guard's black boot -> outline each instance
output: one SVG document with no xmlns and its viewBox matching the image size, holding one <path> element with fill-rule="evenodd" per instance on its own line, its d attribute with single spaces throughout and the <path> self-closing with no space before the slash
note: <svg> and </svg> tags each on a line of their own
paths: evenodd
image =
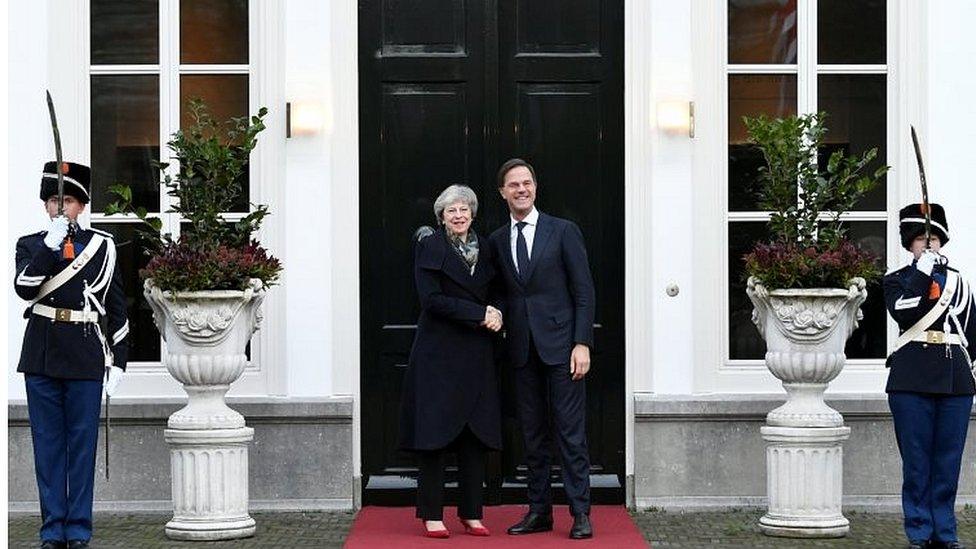
<svg viewBox="0 0 976 549">
<path fill-rule="evenodd" d="M 588 515 L 582 513 L 574 516 L 574 522 L 570 532 L 570 539 L 587 539 L 593 536 L 591 523 Z"/>
<path fill-rule="evenodd" d="M 41 549 L 65 549 L 66 545 L 65 542 L 58 540 L 44 540 L 41 545 Z"/>
<path fill-rule="evenodd" d="M 67 547 L 69 549 L 88 549 L 90 546 L 88 540 L 69 540 Z"/>
<path fill-rule="evenodd" d="M 553 527 L 552 515 L 543 515 L 530 511 L 525 515 L 521 521 L 508 529 L 507 533 L 511 535 L 517 535 L 528 534 L 547 531 L 551 531 Z"/>
</svg>

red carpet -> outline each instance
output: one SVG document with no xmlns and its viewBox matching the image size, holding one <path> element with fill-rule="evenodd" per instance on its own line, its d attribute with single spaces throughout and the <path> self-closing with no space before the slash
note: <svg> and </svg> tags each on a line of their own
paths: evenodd
<svg viewBox="0 0 976 549">
<path fill-rule="evenodd" d="M 491 537 L 476 537 L 465 534 L 454 508 L 444 508 L 445 524 L 452 533 L 449 539 L 435 539 L 423 537 L 423 524 L 414 516 L 415 510 L 411 507 L 365 507 L 358 513 L 345 545 L 346 549 L 455 548 L 529 548 L 536 549 L 586 547 L 611 547 L 615 549 L 644 548 L 649 547 L 623 506 L 594 506 L 591 510 L 591 520 L 594 530 L 594 538 L 587 540 L 569 540 L 568 535 L 572 520 L 565 506 L 556 506 L 554 510 L 554 531 L 520 536 L 506 535 L 506 529 L 517 522 L 527 510 L 526 506 L 506 505 L 502 506 L 485 506 L 483 523 L 491 530 Z"/>
</svg>

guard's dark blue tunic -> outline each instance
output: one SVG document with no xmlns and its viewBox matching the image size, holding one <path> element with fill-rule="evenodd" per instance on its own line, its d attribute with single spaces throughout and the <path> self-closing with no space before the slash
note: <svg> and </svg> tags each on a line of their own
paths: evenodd
<svg viewBox="0 0 976 549">
<path fill-rule="evenodd" d="M 886 364 L 890 370 L 886 391 L 908 391 L 937 394 L 973 395 L 976 391 L 966 350 L 955 344 L 947 349 L 946 345 L 913 341 L 892 353 L 888 358 Z M 907 330 L 924 317 L 938 300 L 928 298 L 933 277 L 921 272 L 912 264 L 884 276 L 884 291 L 887 308 L 892 317 L 898 324 L 900 333 Z M 968 353 L 972 353 L 976 340 L 976 311 L 972 305 L 973 297 L 968 283 L 961 277 L 950 307 L 926 329 L 962 334 L 969 344 Z"/>
<path fill-rule="evenodd" d="M 42 520 L 39 536 L 42 540 L 65 541 L 90 539 L 92 534 L 92 507 L 95 461 L 102 382 L 109 362 L 124 370 L 128 353 L 126 303 L 120 274 L 116 266 L 115 244 L 110 234 L 92 229 L 80 229 L 73 237 L 76 261 L 62 259 L 62 251 L 52 251 L 43 242 L 46 231 L 21 237 L 17 242 L 15 292 L 29 303 L 24 313 L 27 323 L 18 370 L 24 373 L 26 385 Z M 51 290 L 62 271 L 73 275 L 62 284 Z M 97 318 L 99 322 L 74 322 L 73 319 Z"/>
<path fill-rule="evenodd" d="M 954 506 L 963 451 L 976 387 L 971 370 L 970 354 L 976 341 L 976 309 L 969 284 L 959 276 L 956 289 L 947 308 L 936 321 L 925 327 L 927 331 L 940 332 L 953 343 L 930 343 L 926 341 L 910 341 L 892 353 L 886 361 L 890 371 L 887 387 L 898 445 L 903 464 L 902 502 L 906 537 L 913 541 L 951 542 L 957 540 Z M 903 333 L 919 322 L 938 303 L 938 298 L 930 297 L 930 289 L 935 281 L 944 290 L 949 276 L 959 275 L 954 269 L 938 270 L 931 276 L 920 271 L 912 264 L 886 275 L 884 282 L 885 298 L 887 309 Z"/>
<path fill-rule="evenodd" d="M 84 310 L 88 301 L 88 309 L 105 317 L 101 329 L 110 346 L 115 366 L 125 369 L 129 347 L 125 343 L 129 328 L 126 312 L 126 300 L 119 271 L 115 267 L 114 242 L 110 233 L 93 229 L 82 229 L 73 237 L 77 256 L 90 252 L 88 245 L 96 233 L 106 240 L 89 261 L 64 284 L 41 299 L 38 303 L 54 308 Z M 105 358 L 102 343 L 93 326 L 82 323 L 60 322 L 33 314 L 29 305 L 23 315 L 28 321 L 17 371 L 27 374 L 38 374 L 56 378 L 100 380 L 105 376 Z M 15 289 L 19 297 L 30 302 L 36 298 L 43 282 L 65 269 L 71 269 L 72 260 L 62 259 L 61 253 L 50 250 L 43 242 L 46 231 L 20 237 L 17 243 Z M 94 300 L 86 300 L 86 286 Z M 102 281 L 103 277 L 109 274 L 111 267 L 111 279 Z M 105 309 L 101 313 L 95 300 Z M 111 254 L 112 264 L 107 263 Z"/>
</svg>

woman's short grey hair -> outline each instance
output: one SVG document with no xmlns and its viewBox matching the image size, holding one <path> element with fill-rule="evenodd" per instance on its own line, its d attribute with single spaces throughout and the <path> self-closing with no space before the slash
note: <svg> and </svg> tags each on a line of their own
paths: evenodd
<svg viewBox="0 0 976 549">
<path fill-rule="evenodd" d="M 454 184 L 446 188 L 436 199 L 433 206 L 434 212 L 438 223 L 443 223 L 443 213 L 446 207 L 459 201 L 466 203 L 471 210 L 472 218 L 476 217 L 478 206 L 478 200 L 474 191 L 469 187 L 464 185 Z"/>
</svg>

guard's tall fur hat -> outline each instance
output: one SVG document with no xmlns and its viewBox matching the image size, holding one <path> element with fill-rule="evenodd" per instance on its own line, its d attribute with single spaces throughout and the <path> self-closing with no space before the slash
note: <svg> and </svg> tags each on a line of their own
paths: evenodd
<svg viewBox="0 0 976 549">
<path fill-rule="evenodd" d="M 911 250 L 911 244 L 917 237 L 925 234 L 925 217 L 923 213 L 921 204 L 915 203 L 904 207 L 899 211 L 901 243 L 906 250 Z M 942 246 L 946 245 L 949 240 L 948 225 L 944 209 L 940 204 L 930 203 L 931 217 L 931 234 L 938 237 Z"/>
<path fill-rule="evenodd" d="M 89 167 L 81 164 L 70 162 L 62 162 L 62 171 L 64 182 L 64 194 L 72 196 L 84 204 L 90 203 L 91 172 Z M 40 197 L 42 201 L 46 201 L 52 196 L 58 195 L 58 180 L 56 168 L 56 161 L 45 162 L 40 189 Z"/>
</svg>

